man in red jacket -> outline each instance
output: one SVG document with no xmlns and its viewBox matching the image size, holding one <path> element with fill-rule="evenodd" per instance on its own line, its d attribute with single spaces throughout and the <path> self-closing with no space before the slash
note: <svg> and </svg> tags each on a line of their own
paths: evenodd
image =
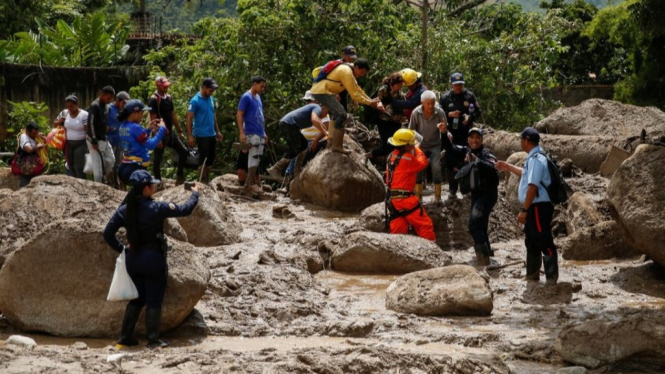
<svg viewBox="0 0 665 374">
<path fill-rule="evenodd" d="M 432 221 L 421 205 L 418 197 L 414 193 L 417 174 L 428 166 L 428 160 L 424 153 L 417 145 L 416 132 L 408 129 L 400 129 L 387 141 L 396 148 L 388 157 L 387 164 L 386 183 L 389 189 L 389 193 L 386 202 L 389 213 L 390 227 L 390 232 L 394 234 L 407 234 L 411 225 L 418 236 L 432 241 L 436 240 Z"/>
</svg>

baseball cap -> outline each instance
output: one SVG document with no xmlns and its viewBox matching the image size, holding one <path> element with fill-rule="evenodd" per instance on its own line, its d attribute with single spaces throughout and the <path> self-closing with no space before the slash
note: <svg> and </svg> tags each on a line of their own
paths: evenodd
<svg viewBox="0 0 665 374">
<path fill-rule="evenodd" d="M 355 47 L 350 45 L 345 47 L 342 50 L 344 54 L 345 54 L 351 58 L 357 58 L 356 51 Z"/>
<path fill-rule="evenodd" d="M 483 136 L 483 132 L 482 129 L 475 127 L 474 127 L 469 130 L 468 135 L 471 135 L 473 133 L 478 133 L 481 137 Z"/>
<path fill-rule="evenodd" d="M 130 183 L 135 187 L 139 187 L 143 185 L 152 184 L 159 184 L 162 182 L 159 180 L 154 178 L 150 175 L 148 171 L 141 169 L 132 173 L 129 179 Z"/>
<path fill-rule="evenodd" d="M 219 88 L 218 84 L 216 82 L 213 78 L 205 78 L 203 81 L 202 85 L 207 88 L 211 88 L 215 89 Z"/>
<path fill-rule="evenodd" d="M 148 111 L 152 109 L 149 107 L 145 107 L 143 103 L 139 100 L 135 99 L 130 99 L 132 100 L 127 101 L 125 105 L 123 110 L 129 113 L 137 112 L 142 111 Z"/>
<path fill-rule="evenodd" d="M 301 100 L 308 101 L 314 101 L 316 100 L 310 90 L 307 90 L 305 94 L 301 99 Z"/>
<path fill-rule="evenodd" d="M 462 73 L 456 72 L 451 75 L 451 83 L 454 84 L 465 84 L 464 78 Z"/>
<path fill-rule="evenodd" d="M 125 91 L 121 91 L 116 94 L 116 100 L 122 101 L 126 101 L 130 100 L 130 95 Z"/>
<path fill-rule="evenodd" d="M 172 84 L 170 82 L 166 77 L 160 76 L 158 76 L 155 80 L 155 84 L 159 86 L 168 87 Z"/>
<path fill-rule="evenodd" d="M 521 132 L 520 136 L 522 139 L 526 139 L 535 144 L 538 144 L 540 140 L 540 136 L 538 131 L 535 129 L 531 127 L 527 127 Z"/>
</svg>

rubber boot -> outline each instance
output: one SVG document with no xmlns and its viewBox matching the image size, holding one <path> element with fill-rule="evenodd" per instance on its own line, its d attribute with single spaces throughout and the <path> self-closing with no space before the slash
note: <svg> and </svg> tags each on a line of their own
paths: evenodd
<svg viewBox="0 0 665 374">
<path fill-rule="evenodd" d="M 483 266 L 489 266 L 490 264 L 490 257 L 489 248 L 488 248 L 486 243 L 482 243 L 480 244 L 475 244 L 474 247 L 475 252 L 478 263 L 478 265 Z"/>
<path fill-rule="evenodd" d="M 415 186 L 414 193 L 418 198 L 420 200 L 422 200 L 423 188 L 423 184 L 421 183 L 417 183 Z"/>
<path fill-rule="evenodd" d="M 256 178 L 258 167 L 250 167 L 248 171 L 248 175 L 245 181 L 245 191 L 254 195 L 260 194 L 262 192 L 261 188 L 256 182 Z"/>
<path fill-rule="evenodd" d="M 341 153 L 347 155 L 349 155 L 351 152 L 343 148 L 344 140 L 344 136 L 345 132 L 344 128 L 339 129 L 334 127 L 333 131 L 333 135 L 332 144 L 331 150 L 334 152 Z"/>
<path fill-rule="evenodd" d="M 535 254 L 531 254 L 527 252 L 526 275 L 524 279 L 527 281 L 533 281 L 538 282 L 540 279 L 540 270 L 542 261 L 542 257 L 540 253 Z"/>
<path fill-rule="evenodd" d="M 291 159 L 284 157 L 275 163 L 272 167 L 267 170 L 270 175 L 274 178 L 281 183 L 282 182 L 283 182 L 282 172 L 288 167 L 291 161 Z"/>
<path fill-rule="evenodd" d="M 434 184 L 434 188 L 435 192 L 434 191 L 435 199 L 435 203 L 440 204 L 441 202 L 441 188 L 442 188 L 441 184 Z"/>
<path fill-rule="evenodd" d="M 556 253 L 552 256 L 543 256 L 543 262 L 546 278 L 546 284 L 551 285 L 556 285 L 558 278 L 558 259 Z"/>
<path fill-rule="evenodd" d="M 116 345 L 116 349 L 121 349 L 130 346 L 136 346 L 140 343 L 134 336 L 135 327 L 143 307 L 136 306 L 131 303 L 127 305 L 122 325 L 120 336 Z"/>
<path fill-rule="evenodd" d="M 148 340 L 148 348 L 164 348 L 169 346 L 171 344 L 167 341 L 163 341 L 159 339 L 159 332 L 161 317 L 161 309 L 146 309 L 145 320 L 146 329 L 146 333 Z"/>
</svg>

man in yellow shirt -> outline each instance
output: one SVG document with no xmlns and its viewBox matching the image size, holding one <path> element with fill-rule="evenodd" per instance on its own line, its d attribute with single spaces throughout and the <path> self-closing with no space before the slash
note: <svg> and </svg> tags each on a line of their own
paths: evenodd
<svg viewBox="0 0 665 374">
<path fill-rule="evenodd" d="M 328 73 L 324 78 L 313 84 L 311 92 L 315 99 L 322 105 L 328 108 L 332 120 L 334 120 L 334 126 L 331 132 L 332 138 L 332 145 L 331 149 L 335 152 L 350 154 L 343 147 L 343 142 L 345 122 L 349 120 L 345 109 L 339 102 L 336 97 L 340 93 L 346 90 L 351 98 L 358 103 L 371 106 L 383 112 L 384 108 L 378 98 L 373 100 L 359 87 L 356 79 L 364 76 L 370 69 L 368 61 L 363 58 L 359 58 L 352 65 L 344 63 L 340 64 Z"/>
</svg>

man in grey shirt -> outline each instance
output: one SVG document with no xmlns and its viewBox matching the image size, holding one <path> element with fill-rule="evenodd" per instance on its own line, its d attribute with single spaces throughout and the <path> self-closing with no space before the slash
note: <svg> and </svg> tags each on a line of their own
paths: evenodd
<svg viewBox="0 0 665 374">
<path fill-rule="evenodd" d="M 433 91 L 427 90 L 421 96 L 421 105 L 415 108 L 411 115 L 409 128 L 419 133 L 423 138 L 420 148 L 428 157 L 433 177 L 432 181 L 435 187 L 435 202 L 441 203 L 441 184 L 443 179 L 440 160 L 442 147 L 441 138 L 441 134 L 437 126 L 441 123 L 446 123 L 446 117 L 445 113 L 440 107 L 436 106 L 436 97 Z M 417 183 L 415 188 L 415 192 L 421 199 L 423 187 L 423 171 L 417 175 Z"/>
</svg>

